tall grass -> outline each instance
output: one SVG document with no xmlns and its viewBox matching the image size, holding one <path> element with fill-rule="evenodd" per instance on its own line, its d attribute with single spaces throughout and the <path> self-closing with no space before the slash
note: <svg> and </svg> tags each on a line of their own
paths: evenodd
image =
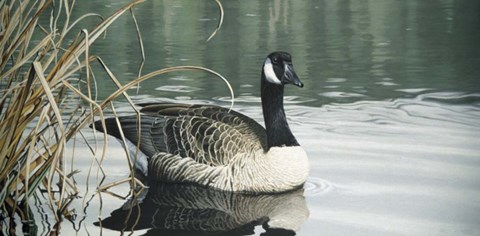
<svg viewBox="0 0 480 236">
<path fill-rule="evenodd" d="M 111 102 L 119 96 L 125 96 L 134 109 L 126 91 L 141 82 L 167 72 L 183 70 L 203 70 L 225 80 L 233 98 L 233 92 L 228 82 L 216 72 L 202 67 L 184 66 L 161 69 L 145 75 L 138 74 L 129 84 L 121 85 L 114 74 L 100 57 L 90 54 L 90 46 L 104 33 L 111 24 L 129 10 L 136 25 L 135 13 L 132 8 L 144 0 L 135 0 L 121 8 L 111 15 L 105 18 L 95 27 L 77 32 L 72 31 L 73 27 L 86 17 L 99 17 L 91 12 L 76 19 L 70 19 L 75 6 L 75 0 L 9 0 L 0 1 L 0 192 L 0 218 L 18 216 L 23 220 L 29 220 L 28 199 L 42 188 L 48 195 L 50 208 L 57 218 L 68 217 L 68 205 L 80 192 L 72 178 L 73 172 L 67 172 L 65 165 L 65 150 L 67 142 L 80 133 L 82 128 L 91 123 L 96 116 L 103 120 L 103 109 L 113 106 Z M 104 69 L 113 85 L 118 87 L 117 91 L 101 102 L 95 100 L 95 74 L 90 68 L 90 63 L 98 63 Z M 223 12 L 220 2 L 216 0 L 221 14 L 218 26 L 209 39 L 219 30 L 223 17 Z M 39 18 L 49 16 L 49 26 L 39 25 Z M 140 50 L 143 56 L 143 46 L 140 32 L 137 27 Z M 96 162 L 101 163 L 106 154 L 103 150 Z M 136 183 L 133 176 L 128 181 Z"/>
</svg>

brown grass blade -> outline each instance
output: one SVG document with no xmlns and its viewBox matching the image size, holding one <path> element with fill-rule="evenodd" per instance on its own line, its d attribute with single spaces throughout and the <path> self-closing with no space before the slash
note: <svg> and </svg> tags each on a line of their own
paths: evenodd
<svg viewBox="0 0 480 236">
<path fill-rule="evenodd" d="M 223 23 L 224 15 L 224 10 L 222 5 L 220 1 L 221 0 L 215 0 L 216 3 L 219 9 L 219 18 L 216 29 L 214 31 L 209 37 L 206 41 L 209 42 L 216 34 L 220 29 Z"/>
</svg>

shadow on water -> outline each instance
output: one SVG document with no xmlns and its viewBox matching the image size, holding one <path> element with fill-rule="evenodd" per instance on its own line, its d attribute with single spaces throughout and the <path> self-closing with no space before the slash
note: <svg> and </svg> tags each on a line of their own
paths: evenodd
<svg viewBox="0 0 480 236">
<path fill-rule="evenodd" d="M 309 211 L 303 194 L 305 190 L 301 189 L 281 194 L 269 195 L 253 195 L 225 192 L 198 186 L 169 184 L 158 183 L 151 187 L 144 198 L 140 200 L 130 199 L 117 209 L 111 212 L 110 216 L 94 224 L 101 227 L 117 231 L 132 231 L 149 229 L 144 235 L 255 235 L 255 227 L 261 224 L 265 231 L 260 235 L 295 235 L 303 223 L 308 217 Z"/>
</svg>

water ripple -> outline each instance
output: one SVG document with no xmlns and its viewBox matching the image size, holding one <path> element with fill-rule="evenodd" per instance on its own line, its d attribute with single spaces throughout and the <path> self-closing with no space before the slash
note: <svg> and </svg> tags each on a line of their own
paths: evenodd
<svg viewBox="0 0 480 236">
<path fill-rule="evenodd" d="M 297 96 L 284 96 L 284 104 L 298 104 L 310 102 L 315 101 L 315 99 L 311 99 Z M 237 97 L 235 97 L 235 103 L 257 103 L 257 104 L 261 103 L 261 98 L 256 96 L 248 95 L 241 95 Z M 231 97 L 212 97 L 213 100 L 225 102 L 230 101 Z"/>
<path fill-rule="evenodd" d="M 307 181 L 304 186 L 305 191 L 304 195 L 307 196 L 316 196 L 320 195 L 325 194 L 333 190 L 333 188 L 334 188 L 332 184 L 326 180 L 320 178 L 314 177 L 310 177 Z"/>
<path fill-rule="evenodd" d="M 177 92 L 181 92 L 185 93 L 197 91 L 202 89 L 190 86 L 176 85 L 163 85 L 165 86 L 161 86 L 154 89 L 160 91 Z"/>
<path fill-rule="evenodd" d="M 333 92 L 327 92 L 319 93 L 320 96 L 335 98 L 343 98 L 360 97 L 365 97 L 365 95 L 357 93 L 352 93 L 336 91 L 331 91 Z"/>
<path fill-rule="evenodd" d="M 423 94 L 418 96 L 419 99 L 423 101 L 427 101 L 454 105 L 458 104 L 459 105 L 463 105 L 468 104 L 480 106 L 480 94 L 476 93 L 451 92 L 437 92 L 435 93 Z"/>
<path fill-rule="evenodd" d="M 377 135 L 402 133 L 406 129 L 426 129 L 429 127 L 441 127 L 459 130 L 473 129 L 477 130 L 479 126 L 480 106 L 475 104 L 480 104 L 480 94 L 446 93 L 430 93 L 418 95 L 413 98 L 403 98 L 381 101 L 361 101 L 345 104 L 331 104 L 318 108 L 297 107 L 287 108 L 287 112 L 291 120 L 300 120 L 305 125 L 311 124 L 320 125 L 322 130 L 334 133 L 343 133 L 352 135 L 357 133 L 361 135 L 375 131 Z M 302 117 L 295 117 L 300 113 Z M 470 104 L 464 104 L 467 100 Z"/>
</svg>

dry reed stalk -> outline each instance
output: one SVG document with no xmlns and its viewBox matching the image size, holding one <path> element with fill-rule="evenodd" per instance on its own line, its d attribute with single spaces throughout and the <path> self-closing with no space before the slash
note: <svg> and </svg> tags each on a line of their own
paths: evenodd
<svg viewBox="0 0 480 236">
<path fill-rule="evenodd" d="M 50 198 L 49 205 L 59 222 L 63 216 L 72 217 L 68 206 L 79 191 L 72 177 L 76 172 L 67 173 L 65 168 L 66 160 L 65 145 L 78 134 L 82 135 L 81 129 L 92 122 L 97 115 L 103 121 L 103 110 L 110 106 L 114 109 L 112 102 L 119 96 L 124 96 L 135 111 L 139 114 L 126 91 L 141 82 L 165 73 L 190 70 L 204 71 L 222 79 L 227 85 L 233 101 L 233 91 L 227 80 L 216 72 L 206 68 L 195 66 L 180 66 L 161 69 L 145 75 L 141 73 L 145 58 L 141 34 L 132 8 L 144 0 L 134 0 L 100 22 L 97 26 L 89 30 L 83 30 L 75 36 L 73 41 L 63 49 L 66 39 L 72 35 L 72 27 L 87 17 L 98 17 L 98 14 L 88 13 L 74 20 L 70 18 L 75 4 L 74 0 L 23 0 L 0 1 L 0 217 L 12 217 L 17 213 L 23 221 L 29 219 L 28 198 L 34 194 L 39 187 L 44 188 Z M 90 47 L 107 29 L 116 20 L 129 9 L 136 27 L 142 59 L 137 78 L 123 86 L 101 58 L 90 54 Z M 96 87 L 94 74 L 90 67 L 93 62 L 99 63 L 118 90 L 100 102 L 96 101 L 95 94 L 91 89 Z M 92 163 L 88 172 L 89 177 L 94 165 L 98 166 L 96 175 L 103 174 L 102 165 L 107 148 L 104 141 L 99 155 L 97 144 L 93 147 L 88 144 L 92 152 Z M 48 14 L 49 8 L 51 12 L 49 27 L 45 28 L 38 23 L 40 16 Z M 220 18 L 216 29 L 207 40 L 211 39 L 219 30 L 223 20 L 223 9 L 219 0 L 215 0 L 220 10 Z M 97 182 L 97 194 L 125 181 L 118 181 L 101 187 Z M 132 176 L 127 180 L 133 186 L 141 183 Z M 41 38 L 33 43 L 32 38 L 35 32 L 41 32 Z M 71 78 L 83 73 L 85 77 L 79 81 Z M 133 167 L 130 163 L 130 169 L 133 174 Z M 71 104 L 77 105 L 71 110 Z M 62 14 L 64 19 L 60 22 Z M 107 136 L 103 133 L 105 141 Z M 81 89 L 86 88 L 86 93 Z"/>
<path fill-rule="evenodd" d="M 78 123 L 84 120 L 92 120 L 93 115 L 86 118 L 86 114 L 102 113 L 97 104 L 92 97 L 90 89 L 86 96 L 74 96 L 70 98 L 67 94 L 72 94 L 71 88 L 76 88 L 80 85 L 72 83 L 71 76 L 85 70 L 89 79 L 89 63 L 96 58 L 89 55 L 89 47 L 115 20 L 142 0 L 133 1 L 105 19 L 88 34 L 76 36 L 74 42 L 65 49 L 60 48 L 73 26 L 83 18 L 95 14 L 88 14 L 69 24 L 74 1 L 60 0 L 53 4 L 53 0 L 42 0 L 38 1 L 1 1 L 0 6 L 0 20 L 1 30 L 0 53 L 1 58 L 0 65 L 0 171 L 0 203 L 2 212 L 7 212 L 11 216 L 16 213 L 23 215 L 19 206 L 28 207 L 28 197 L 34 193 L 38 186 L 43 186 L 51 197 L 50 206 L 58 218 L 65 212 L 72 196 L 79 192 L 71 178 L 71 174 L 65 172 L 65 145 L 80 129 L 86 122 Z M 39 16 L 47 14 L 48 9 L 51 9 L 50 32 L 38 24 Z M 90 104 L 88 109 L 67 109 L 69 104 L 79 104 L 71 101 L 80 98 Z M 34 31 L 39 30 L 44 33 L 39 41 L 32 46 Z M 58 31 L 60 14 L 65 14 L 64 26 Z M 54 194 L 53 181 L 57 181 L 58 189 Z M 87 78 L 87 88 L 91 87 L 91 81 Z"/>
</svg>

